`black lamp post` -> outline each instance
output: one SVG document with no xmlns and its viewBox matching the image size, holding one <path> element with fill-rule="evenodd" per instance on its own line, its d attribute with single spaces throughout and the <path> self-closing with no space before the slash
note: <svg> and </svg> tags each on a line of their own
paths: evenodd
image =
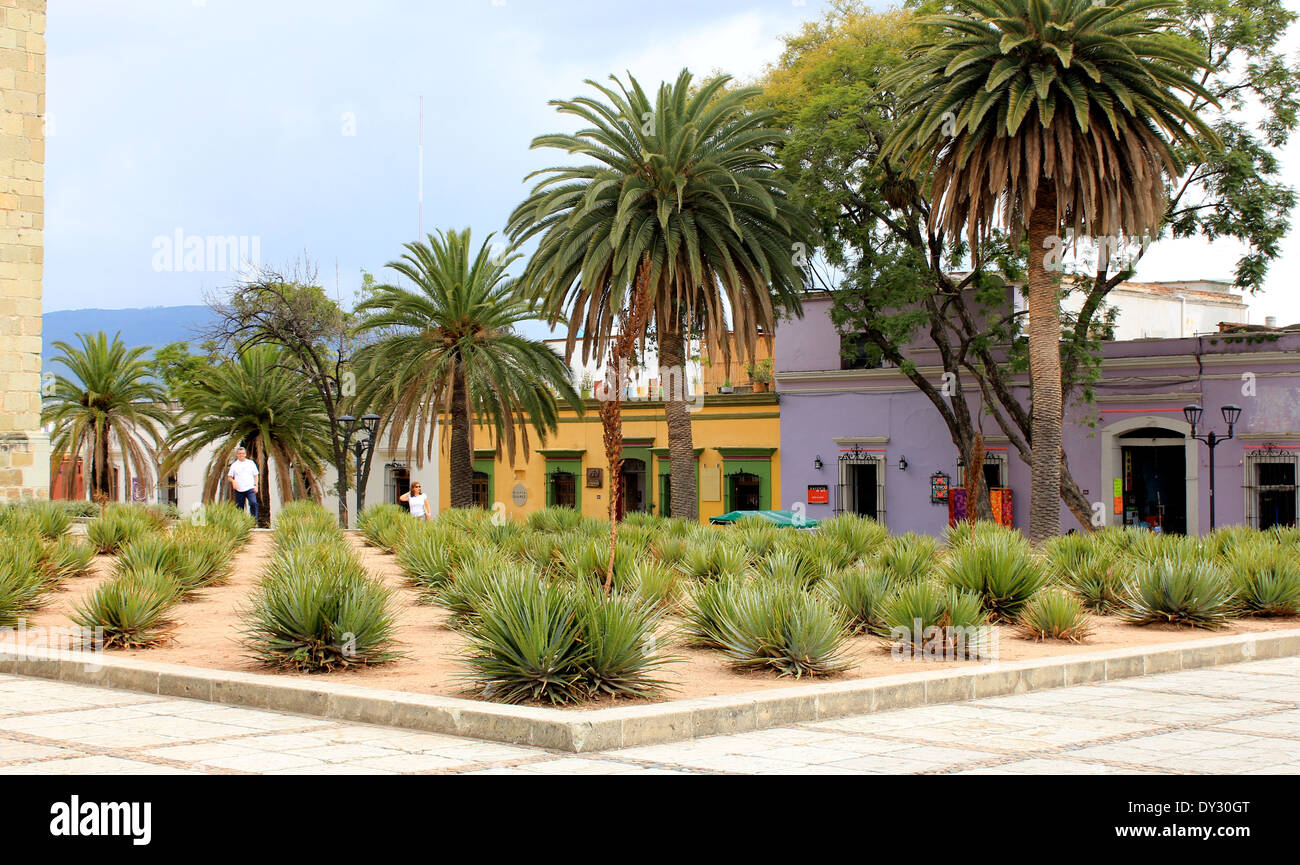
<svg viewBox="0 0 1300 865">
<path fill-rule="evenodd" d="M 364 506 L 364 488 L 361 481 L 362 467 L 366 457 L 373 448 L 380 419 L 377 414 L 370 413 L 362 416 L 359 420 L 349 415 L 340 416 L 337 421 L 342 425 L 344 448 L 352 450 L 355 456 L 356 466 L 356 476 L 358 483 L 356 493 L 358 516 Z M 345 495 L 347 487 L 346 478 L 342 478 L 340 486 Z M 356 441 L 352 441 L 355 435 Z"/>
<path fill-rule="evenodd" d="M 1226 436 L 1220 436 L 1212 431 L 1202 436 L 1197 435 L 1196 430 L 1204 411 L 1200 405 L 1193 404 L 1182 408 L 1185 418 L 1191 428 L 1190 438 L 1207 443 L 1209 450 L 1209 485 L 1210 529 L 1214 530 L 1216 526 L 1215 499 L 1215 470 L 1214 449 L 1219 443 L 1233 438 L 1235 425 L 1242 411 L 1241 407 L 1230 404 L 1222 407 L 1221 414 L 1228 427 Z"/>
</svg>

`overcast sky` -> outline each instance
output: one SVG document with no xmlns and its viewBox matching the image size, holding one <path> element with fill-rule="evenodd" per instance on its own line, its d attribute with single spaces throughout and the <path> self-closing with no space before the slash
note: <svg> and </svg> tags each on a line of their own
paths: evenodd
<svg viewBox="0 0 1300 865">
<path fill-rule="evenodd" d="M 424 95 L 424 229 L 472 227 L 478 237 L 497 230 L 527 191 L 524 175 L 555 160 L 552 154 L 527 149 L 534 135 L 567 127 L 545 102 L 582 93 L 582 80 L 629 70 L 645 84 L 673 77 L 684 65 L 701 75 L 717 69 L 744 78 L 756 75 L 781 52 L 780 37 L 821 12 L 821 0 L 600 0 L 366 0 L 284 0 L 55 0 L 48 16 L 45 303 L 47 309 L 173 305 L 202 302 L 204 292 L 232 282 L 219 261 L 182 256 L 187 238 L 242 237 L 264 264 L 279 265 L 306 255 L 319 265 L 323 284 L 333 287 L 336 261 L 342 298 L 351 299 L 362 267 L 377 273 L 417 234 L 419 96 Z M 1141 279 L 1231 278 L 1235 249 L 1196 241 L 1152 246 L 1137 277 Z M 1286 323 L 1300 321 L 1300 245 L 1293 231 L 1272 271 L 1267 292 L 1251 302 L 1253 322 L 1275 314 Z M 1289 182 L 1300 186 L 1299 141 L 1282 154 Z"/>
</svg>

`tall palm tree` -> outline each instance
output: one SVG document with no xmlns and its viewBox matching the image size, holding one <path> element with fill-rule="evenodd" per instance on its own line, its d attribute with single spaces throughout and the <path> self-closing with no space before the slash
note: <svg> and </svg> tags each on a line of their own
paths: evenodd
<svg viewBox="0 0 1300 865">
<path fill-rule="evenodd" d="M 110 342 L 102 331 L 92 335 L 78 334 L 79 348 L 58 340 L 52 345 L 59 353 L 51 361 L 67 368 L 72 376 L 55 376 L 43 401 L 42 422 L 53 425 L 52 451 L 55 460 L 71 458 L 90 450 L 92 487 L 95 498 L 116 499 L 116 488 L 110 462 L 110 451 L 116 447 L 128 476 L 147 480 L 154 474 L 161 437 L 171 421 L 164 385 L 153 377 L 146 358 L 149 347 L 128 348 L 117 333 Z"/>
<path fill-rule="evenodd" d="M 773 113 L 748 111 L 745 103 L 759 91 L 755 87 L 727 91 L 728 76 L 712 77 L 696 87 L 687 69 L 672 84 L 663 82 L 652 99 L 630 75 L 627 86 L 611 75 L 617 88 L 586 81 L 603 96 L 552 101 L 560 113 L 578 116 L 587 126 L 577 133 L 539 136 L 531 146 L 560 149 L 587 158 L 583 163 L 543 169 L 529 176 L 543 178 L 510 218 L 509 230 L 516 243 L 540 234 L 540 244 L 521 280 L 541 299 L 553 323 L 567 315 L 569 355 L 581 331 L 584 362 L 613 345 L 613 367 L 632 362 L 635 345 L 652 325 L 658 339 L 660 367 L 676 374 L 680 386 L 667 389 L 666 409 L 671 467 L 671 510 L 674 516 L 697 516 L 694 451 L 685 390 L 685 344 L 689 332 L 698 328 L 707 355 L 731 362 L 733 326 L 742 360 L 754 360 L 757 339 L 772 336 L 780 306 L 797 312 L 804 276 L 799 267 L 799 243 L 809 244 L 810 221 L 790 200 L 770 155 L 783 133 L 769 124 Z M 620 512 L 621 412 L 622 381 L 616 382 L 602 406 L 611 485 L 611 520 Z"/>
<path fill-rule="evenodd" d="M 206 468 L 202 497 L 206 501 L 228 496 L 227 470 L 238 447 L 244 446 L 259 468 L 259 524 L 270 526 L 270 469 L 273 464 L 281 501 L 307 497 L 320 498 L 319 480 L 330 455 L 330 424 L 308 380 L 291 369 L 291 359 L 275 346 L 263 345 L 247 348 L 235 358 L 205 369 L 177 389 L 182 413 L 166 441 L 162 470 L 166 475 L 210 445 L 217 445 Z"/>
<path fill-rule="evenodd" d="M 433 449 L 432 429 L 439 416 L 450 426 L 449 447 L 450 499 L 452 508 L 473 506 L 473 426 L 489 425 L 496 451 L 513 463 L 518 449 L 528 454 L 530 426 L 541 439 L 557 428 L 559 398 L 578 410 L 582 404 L 570 381 L 571 375 L 563 360 L 543 342 L 520 336 L 513 327 L 537 316 L 531 304 L 519 295 L 506 270 L 519 257 L 511 248 L 494 255 L 491 236 L 474 252 L 469 229 L 430 234 L 424 243 L 405 243 L 406 254 L 386 266 L 412 282 L 414 289 L 380 284 L 355 310 L 364 316 L 358 325 L 359 334 L 377 334 L 381 337 L 358 352 L 358 369 L 364 371 L 355 394 L 359 402 L 384 408 L 391 442 L 406 434 L 408 453 L 413 451 L 418 465 Z"/>
<path fill-rule="evenodd" d="M 964 229 L 972 249 L 997 226 L 1028 239 L 1028 326 L 1031 390 L 1031 538 L 1037 542 L 1060 533 L 1061 409 L 1059 273 L 1049 271 L 1045 250 L 1070 229 L 1075 237 L 1118 240 L 1159 235 L 1168 179 L 1179 177 L 1183 168 L 1176 144 L 1198 149 L 1197 134 L 1214 141 L 1213 132 L 1176 94 L 1192 93 L 1212 103 L 1213 98 L 1192 75 L 1205 62 L 1192 45 L 1170 32 L 1175 0 L 964 0 L 952 0 L 950 13 L 923 19 L 933 30 L 888 84 L 902 91 L 901 119 L 884 151 L 887 158 L 904 159 L 915 174 L 931 173 L 933 208 L 930 225 L 954 237 Z"/>
</svg>

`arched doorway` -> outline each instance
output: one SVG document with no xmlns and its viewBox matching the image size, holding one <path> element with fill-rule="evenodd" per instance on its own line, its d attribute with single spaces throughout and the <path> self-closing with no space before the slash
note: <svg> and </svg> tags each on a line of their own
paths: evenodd
<svg viewBox="0 0 1300 865">
<path fill-rule="evenodd" d="M 1187 437 L 1190 428 L 1181 420 L 1144 415 L 1117 422 L 1102 431 L 1102 487 L 1107 497 L 1104 504 L 1108 524 L 1146 527 L 1174 534 L 1199 532 L 1198 483 L 1198 463 L 1195 442 Z"/>
</svg>

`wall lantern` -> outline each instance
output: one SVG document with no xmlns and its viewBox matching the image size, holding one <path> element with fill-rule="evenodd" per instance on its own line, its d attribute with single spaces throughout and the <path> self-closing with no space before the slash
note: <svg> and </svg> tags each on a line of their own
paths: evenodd
<svg viewBox="0 0 1300 865">
<path fill-rule="evenodd" d="M 907 471 L 908 463 L 905 456 L 901 456 L 898 464 L 898 468 L 902 471 Z"/>
<path fill-rule="evenodd" d="M 813 464 L 814 470 L 820 471 L 823 469 L 824 465 L 822 458 L 819 455 L 814 458 Z"/>
</svg>

